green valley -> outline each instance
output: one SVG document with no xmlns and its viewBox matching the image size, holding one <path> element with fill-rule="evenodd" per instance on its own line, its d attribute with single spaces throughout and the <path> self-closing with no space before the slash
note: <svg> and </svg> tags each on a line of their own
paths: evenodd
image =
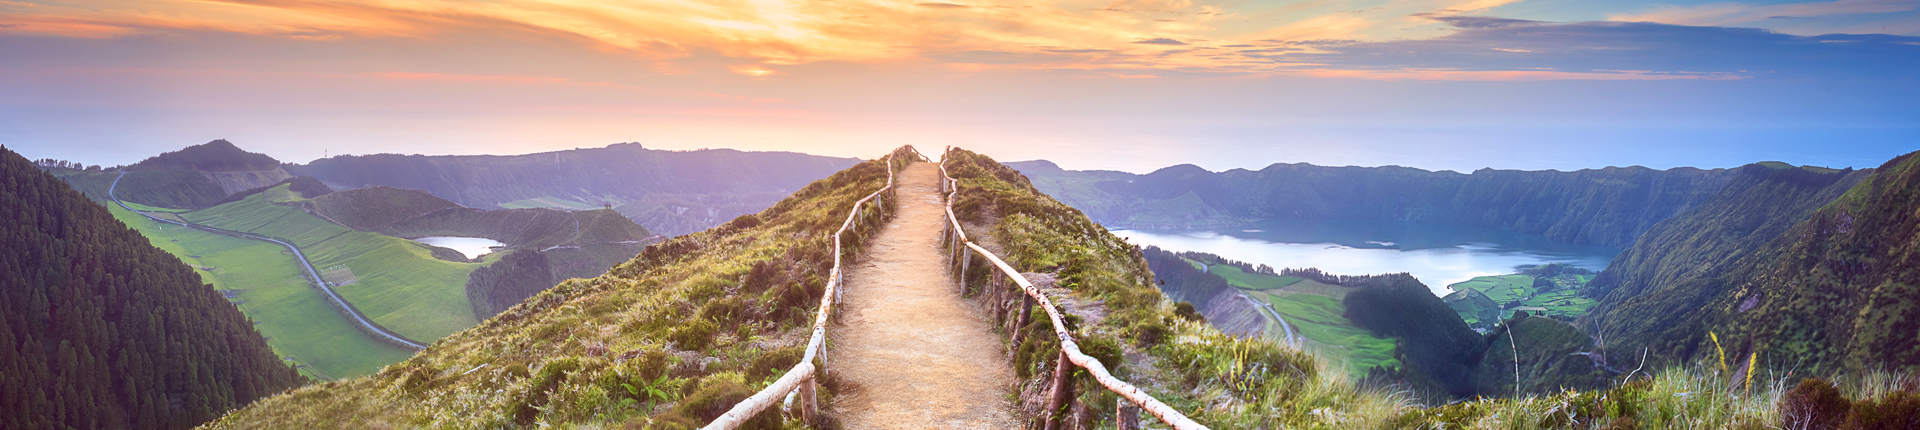
<svg viewBox="0 0 1920 430">
<path fill-rule="evenodd" d="M 255 326 L 280 356 L 292 362 L 304 375 L 323 380 L 343 379 L 370 374 L 384 366 L 412 356 L 413 351 L 380 341 L 363 332 L 331 305 L 326 297 L 306 280 L 293 256 L 277 244 L 226 236 L 186 227 L 155 222 L 115 206 L 108 206 L 116 218 L 145 235 L 153 245 L 193 265 L 204 281 L 230 296 L 230 300 L 256 322 Z"/>
<path fill-rule="evenodd" d="M 305 200 L 281 185 L 238 201 L 182 214 L 186 220 L 215 227 L 281 239 L 300 247 L 316 268 L 346 267 L 355 274 L 356 281 L 334 287 L 348 302 L 378 324 L 413 340 L 429 342 L 478 323 L 465 296 L 464 284 L 470 272 L 492 260 L 477 263 L 446 261 L 446 251 L 436 252 L 433 247 L 404 239 L 368 232 L 355 231 L 309 214 L 298 203 Z"/>
<path fill-rule="evenodd" d="M 1554 265 L 1522 267 L 1522 273 L 1494 276 L 1483 276 L 1447 286 L 1455 292 L 1442 298 L 1471 326 L 1477 329 L 1485 329 L 1513 316 L 1516 311 L 1526 311 L 1530 314 L 1570 320 L 1585 315 L 1596 301 L 1579 292 L 1595 277 L 1590 272 L 1561 265 Z"/>
</svg>

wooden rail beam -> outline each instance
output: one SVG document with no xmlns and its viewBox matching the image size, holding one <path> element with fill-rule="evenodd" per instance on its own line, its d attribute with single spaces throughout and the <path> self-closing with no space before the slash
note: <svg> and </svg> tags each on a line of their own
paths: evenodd
<svg viewBox="0 0 1920 430">
<path fill-rule="evenodd" d="M 1071 363 L 1085 369 L 1099 384 L 1118 395 L 1125 401 L 1130 401 L 1176 430 L 1208 429 L 1134 386 L 1112 376 L 1102 363 L 1080 351 L 1064 324 L 1064 319 L 1051 301 L 1013 268 L 986 249 L 966 239 L 965 234 L 952 210 L 952 203 L 957 194 L 957 181 L 949 175 L 945 165 L 946 161 L 944 156 L 940 167 L 944 179 L 954 184 L 955 191 L 948 195 L 946 207 L 947 216 L 962 244 L 972 251 L 963 255 L 980 254 L 984 260 L 999 270 L 995 272 L 1005 274 L 1018 285 L 1026 297 L 1032 299 L 1047 315 L 1060 342 L 1060 356 L 1056 363 L 1057 368 Z M 1055 397 L 1048 403 L 1054 403 L 1062 395 L 1070 395 L 1071 386 L 1062 386 L 1060 381 L 1056 380 L 1051 394 Z M 1070 375 L 1071 368 L 1066 372 L 1056 371 L 1055 376 L 1058 380 L 1063 374 Z M 1053 418 L 1049 417 L 1049 429 L 1053 428 Z M 1057 412 L 1058 407 L 1050 407 L 1051 412 Z"/>
<path fill-rule="evenodd" d="M 895 189 L 895 156 L 890 152 L 886 161 L 888 176 L 886 185 L 856 202 L 841 226 L 833 236 L 833 263 L 809 339 L 801 361 L 772 384 L 730 408 L 724 415 L 705 426 L 701 430 L 735 430 L 748 419 L 772 406 L 774 399 L 783 397 L 786 409 L 793 411 L 798 400 L 797 414 L 803 422 L 813 425 L 819 423 L 819 411 L 816 375 L 829 375 L 824 356 L 826 326 L 835 315 L 835 305 L 841 302 L 845 275 L 843 263 L 844 250 L 842 235 L 850 231 L 857 232 L 858 220 L 865 215 L 868 204 L 872 202 L 875 216 L 884 214 L 883 196 Z M 918 155 L 917 151 L 908 145 L 908 150 Z"/>
</svg>

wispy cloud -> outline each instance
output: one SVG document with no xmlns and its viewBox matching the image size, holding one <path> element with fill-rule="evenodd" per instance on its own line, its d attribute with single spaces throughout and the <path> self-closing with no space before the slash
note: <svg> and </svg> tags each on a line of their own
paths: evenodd
<svg viewBox="0 0 1920 430">
<path fill-rule="evenodd" d="M 1189 44 L 1168 38 L 1150 38 L 1131 42 L 1137 44 L 1168 45 L 1187 45 Z"/>
<path fill-rule="evenodd" d="M 1685 25 L 1711 25 L 1715 26 L 1746 23 L 1771 19 L 1788 19 L 1835 15 L 1904 12 L 1920 9 L 1920 0 L 1838 0 L 1830 2 L 1810 2 L 1761 5 L 1757 4 L 1734 2 L 1684 6 L 1661 6 L 1642 12 L 1613 14 L 1608 16 L 1608 20 L 1621 21 L 1650 22 Z"/>
<path fill-rule="evenodd" d="M 1616 22 L 1581 22 L 1464 29 L 1451 35 L 1432 39 L 1357 43 L 1325 47 L 1323 52 L 1290 55 L 1286 60 L 1312 64 L 1313 73 L 1327 74 L 1324 69 L 1359 70 L 1352 76 L 1437 76 L 1484 76 L 1535 79 L 1655 79 L 1807 78 L 1884 79 L 1905 77 L 1920 69 L 1920 37 L 1877 35 L 1852 35 L 1796 36 L 1755 29 Z"/>
<path fill-rule="evenodd" d="M 453 0 L 94 0 L 39 3 L 0 2 L 0 35 L 28 34 L 91 38 L 188 34 L 227 34 L 317 44 L 376 44 L 396 40 L 445 40 L 480 35 L 499 38 L 552 40 L 584 47 L 624 61 L 646 62 L 654 74 L 682 74 L 704 69 L 725 76 L 779 80 L 803 76 L 797 66 L 818 64 L 934 64 L 947 70 L 1099 71 L 1117 76 L 1248 75 L 1304 74 L 1389 79 L 1667 79 L 1677 77 L 1770 76 L 1761 70 L 1811 70 L 1806 66 L 1783 64 L 1789 52 L 1801 59 L 1843 56 L 1855 66 L 1889 65 L 1899 60 L 1866 61 L 1839 50 L 1822 50 L 1783 35 L 1701 25 L 1792 17 L 1914 10 L 1920 0 L 1848 0 L 1758 6 L 1738 3 L 1666 8 L 1612 19 L 1683 24 L 1557 23 L 1482 15 L 1518 0 L 1398 0 L 1360 5 L 1351 0 L 1312 0 L 1253 10 L 1247 3 L 1203 0 L 985 0 L 981 1 L 655 0 L 628 2 L 505 0 L 477 3 Z M 1904 54 L 1890 43 L 1872 42 L 1867 49 L 1873 55 Z"/>
</svg>

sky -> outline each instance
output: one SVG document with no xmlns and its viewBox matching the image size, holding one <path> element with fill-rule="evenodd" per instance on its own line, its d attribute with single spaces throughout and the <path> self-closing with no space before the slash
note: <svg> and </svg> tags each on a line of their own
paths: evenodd
<svg viewBox="0 0 1920 430">
<path fill-rule="evenodd" d="M 1571 170 L 1609 166 L 1728 167 L 1759 161 L 1864 169 L 1920 148 L 1920 0 L 1757 1 L 1533 0 L 950 0 L 648 0 L 644 1 L 426 0 L 0 0 L 0 143 L 27 156 L 114 166 L 216 138 L 293 163 L 339 154 L 516 154 L 634 142 L 661 149 L 736 148 L 872 158 L 905 143 L 931 153 L 952 144 L 1008 161 L 1045 158 L 1068 168 L 1144 172 L 1179 163 L 1219 170 L 1291 162 L 1469 171 L 1482 168 Z"/>
</svg>

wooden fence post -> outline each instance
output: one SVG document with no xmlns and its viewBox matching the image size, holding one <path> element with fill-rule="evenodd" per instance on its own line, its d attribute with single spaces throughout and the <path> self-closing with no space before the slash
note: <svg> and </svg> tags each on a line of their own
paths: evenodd
<svg viewBox="0 0 1920 430">
<path fill-rule="evenodd" d="M 1048 403 L 1045 430 L 1060 430 L 1065 428 L 1063 421 L 1068 414 L 1063 411 L 1073 398 L 1073 386 L 1071 377 L 1074 367 L 1064 349 L 1058 355 Z"/>
<path fill-rule="evenodd" d="M 1127 398 L 1117 398 L 1116 421 L 1117 430 L 1141 430 L 1141 425 L 1140 408 L 1132 403 Z"/>
<path fill-rule="evenodd" d="M 1011 348 L 1016 355 L 1025 334 L 1024 327 L 1028 323 L 1029 315 L 1032 313 L 1033 301 L 1031 297 L 1023 293 L 1021 296 L 1021 305 L 1018 312 L 1017 320 L 1012 329 Z"/>
<path fill-rule="evenodd" d="M 961 293 L 964 298 L 968 290 L 967 281 L 967 273 L 970 265 L 971 253 L 967 250 L 963 248 L 961 256 L 961 269 L 959 277 L 961 289 Z"/>
</svg>

